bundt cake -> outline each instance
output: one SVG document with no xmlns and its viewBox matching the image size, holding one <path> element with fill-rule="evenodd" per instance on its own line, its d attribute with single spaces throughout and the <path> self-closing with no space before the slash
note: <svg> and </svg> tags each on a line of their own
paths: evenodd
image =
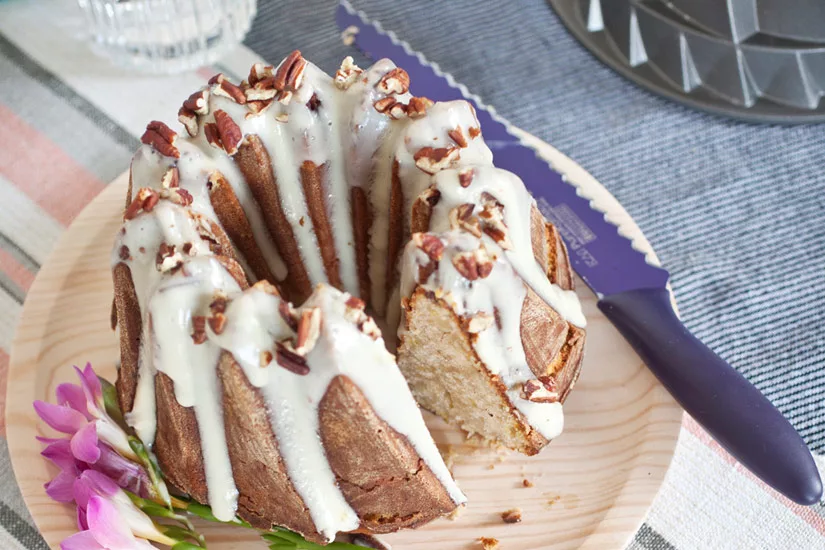
<svg viewBox="0 0 825 550">
<path fill-rule="evenodd" d="M 464 101 L 437 103 L 409 94 L 409 75 L 386 59 L 363 71 L 347 58 L 332 79 L 294 51 L 276 68 L 257 63 L 239 86 L 220 74 L 184 102 L 178 114 L 188 136 L 180 136 L 163 122 L 150 122 L 133 159 L 123 224 L 113 248 L 114 323 L 119 333 L 121 359 L 116 388 L 127 421 L 151 449 L 172 486 L 211 507 L 218 519 L 244 518 L 256 527 L 284 526 L 320 543 L 330 541 L 340 532 L 383 533 L 423 524 L 465 502 L 428 432 L 415 402 L 485 440 L 533 455 L 562 431 L 562 403 L 575 382 L 581 363 L 585 320 L 575 294 L 566 250 L 555 228 L 544 220 L 519 178 L 494 167 L 472 106 Z"/>
</svg>

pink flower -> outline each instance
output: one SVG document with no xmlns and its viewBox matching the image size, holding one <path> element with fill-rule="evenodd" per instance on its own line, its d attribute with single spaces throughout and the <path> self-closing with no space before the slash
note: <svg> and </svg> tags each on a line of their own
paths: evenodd
<svg viewBox="0 0 825 550">
<path fill-rule="evenodd" d="M 149 549 L 153 548 L 146 540 L 150 540 L 171 546 L 178 542 L 163 534 L 149 516 L 139 509 L 119 486 L 107 476 L 93 470 L 86 470 L 77 477 L 73 487 L 73 496 L 78 508 L 78 525 L 82 531 L 65 539 L 60 546 L 64 550 L 116 550 Z"/>
<path fill-rule="evenodd" d="M 57 431 L 70 435 L 70 447 L 72 455 L 80 461 L 93 464 L 100 459 L 102 451 L 99 440 L 114 449 L 122 456 L 133 460 L 137 459 L 122 428 L 106 413 L 100 381 L 88 363 L 83 371 L 74 367 L 81 381 L 81 386 L 66 383 L 59 385 L 56 391 L 57 405 L 41 401 L 34 401 L 34 407 L 39 416 L 50 426 Z"/>
</svg>

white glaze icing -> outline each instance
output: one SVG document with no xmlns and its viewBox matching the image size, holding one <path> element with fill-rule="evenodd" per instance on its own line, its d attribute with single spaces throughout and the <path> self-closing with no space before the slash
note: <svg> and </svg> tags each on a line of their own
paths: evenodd
<svg viewBox="0 0 825 550">
<path fill-rule="evenodd" d="M 504 221 L 508 230 L 512 247 L 503 251 L 515 271 L 537 294 L 566 320 L 580 328 L 587 324 L 575 291 L 562 289 L 549 281 L 544 271 L 535 259 L 532 248 L 531 233 L 531 209 L 535 203 L 520 178 L 510 172 L 490 166 L 470 165 L 473 174 L 469 187 L 462 187 L 459 182 L 460 169 L 445 170 L 433 176 L 433 187 L 439 191 L 440 199 L 433 208 L 430 220 L 430 232 L 441 232 L 450 229 L 449 212 L 456 206 L 468 203 L 476 205 L 475 213 L 481 209 L 483 192 L 490 194 L 503 205 Z M 488 246 L 501 249 L 486 233 L 483 238 Z"/>
<path fill-rule="evenodd" d="M 233 516 L 237 498 L 223 429 L 218 378 L 214 368 L 222 350 L 229 350 L 267 403 L 286 469 L 320 533 L 330 540 L 336 532 L 356 529 L 359 520 L 338 489 L 318 434 L 317 407 L 333 377 L 343 373 L 356 383 L 382 420 L 407 438 L 457 504 L 464 501 L 428 433 L 407 386 L 382 340 L 372 341 L 344 316 L 346 295 L 322 285 L 303 307 L 321 307 L 325 319 L 322 337 L 307 358 L 311 373 L 301 377 L 272 362 L 265 369 L 260 366 L 261 351 L 273 351 L 274 340 L 293 334 L 277 313 L 278 299 L 256 287 L 241 293 L 228 272 L 211 256 L 208 244 L 198 234 L 199 215 L 219 225 L 209 197 L 208 178 L 215 171 L 221 172 L 232 187 L 248 219 L 257 244 L 277 281 L 288 274 L 250 189 L 231 156 L 207 143 L 203 124 L 214 122 L 214 110 L 222 109 L 237 123 L 243 136 L 258 135 L 272 161 L 281 202 L 312 284 L 328 282 L 300 178 L 300 167 L 305 160 L 324 167 L 323 191 L 343 288 L 355 296 L 359 292 L 349 194 L 354 186 L 364 188 L 372 207 L 369 249 L 372 306 L 390 327 L 398 326 L 400 296 L 412 291 L 408 278 L 387 293 L 386 277 L 391 179 L 394 161 L 398 165 L 404 199 L 402 226 L 408 239 L 411 204 L 430 184 L 450 186 L 457 172 L 448 169 L 435 177 L 415 165 L 414 155 L 423 147 L 457 147 L 447 132 L 459 128 L 467 143 L 450 167 L 458 169 L 473 166 L 483 174 L 472 187 L 446 196 L 433 213 L 433 230 L 442 230 L 448 204 L 475 201 L 484 189 L 504 203 L 507 224 L 520 245 L 501 255 L 489 280 L 499 286 L 478 283 L 467 289 L 449 269 L 449 261 L 438 275 L 453 288 L 461 312 L 485 311 L 506 301 L 511 307 L 502 318 L 503 330 L 484 330 L 475 347 L 481 359 L 508 384 L 510 398 L 544 436 L 553 438 L 562 427 L 561 407 L 527 402 L 513 392 L 529 375 L 518 331 L 518 313 L 525 288 L 522 279 L 574 324 L 579 322 L 572 299 L 546 280 L 529 250 L 529 196 L 518 178 L 492 168 L 492 155 L 480 136 L 470 137 L 479 124 L 468 102 L 435 103 L 423 118 L 395 120 L 374 108 L 375 102 L 387 96 L 375 86 L 395 65 L 384 59 L 361 73 L 345 91 L 309 62 L 302 83 L 287 105 L 276 101 L 262 113 L 253 114 L 249 108 L 214 92 L 217 85 L 209 85 L 208 114 L 198 116 L 199 132 L 194 138 L 181 133 L 175 142 L 181 158 L 168 158 L 144 144 L 132 162 L 133 191 L 143 187 L 159 189 L 164 172 L 172 165 L 179 167 L 180 185 L 194 200 L 187 209 L 162 201 L 153 210 L 125 223 L 126 233 L 118 238 L 111 261 L 120 263 L 120 246 L 147 251 L 127 259 L 138 295 L 144 327 L 135 406 L 126 419 L 150 446 L 156 429 L 153 375 L 159 370 L 174 379 L 176 399 L 184 406 L 194 407 L 201 434 L 210 504 L 221 519 Z M 216 289 L 228 293 L 227 329 L 219 335 L 208 329 L 206 343 L 195 346 L 190 336 L 192 315 L 202 315 Z M 192 257 L 183 257 L 183 268 L 176 274 L 160 273 L 155 264 L 157 249 L 163 244 L 194 243 Z M 465 234 L 450 240 L 450 251 L 473 245 Z M 402 278 L 418 251 L 406 249 Z M 392 94 L 397 101 L 407 105 L 410 94 Z M 308 105 L 313 96 L 321 102 L 316 110 Z M 149 311 L 155 325 L 149 331 Z"/>
</svg>

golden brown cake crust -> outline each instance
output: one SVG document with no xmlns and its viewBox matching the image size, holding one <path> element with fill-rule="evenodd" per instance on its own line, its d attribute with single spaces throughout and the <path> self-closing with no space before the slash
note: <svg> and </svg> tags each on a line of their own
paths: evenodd
<svg viewBox="0 0 825 550">
<path fill-rule="evenodd" d="M 346 376 L 338 375 L 330 384 L 319 406 L 320 433 L 329 462 L 346 499 L 361 519 L 362 528 L 374 533 L 385 533 L 418 526 L 451 511 L 456 507 L 440 482 L 419 457 L 408 441 L 377 416 L 360 389 Z"/>
<path fill-rule="evenodd" d="M 290 224 L 283 210 L 280 195 L 269 155 L 258 136 L 248 135 L 240 146 L 234 158 L 262 211 L 264 218 L 277 249 L 286 264 L 288 273 L 286 278 L 281 284 L 281 292 L 290 302 L 301 303 L 312 293 L 312 286 L 301 256 L 299 248 Z"/>
<path fill-rule="evenodd" d="M 340 273 L 339 259 L 337 258 L 332 230 L 328 215 L 328 206 L 324 198 L 324 181 L 327 176 L 327 165 L 316 166 L 312 161 L 304 161 L 301 166 L 300 171 L 301 181 L 309 214 L 318 244 L 327 277 L 330 284 L 339 289 L 343 289 Z"/>
</svg>

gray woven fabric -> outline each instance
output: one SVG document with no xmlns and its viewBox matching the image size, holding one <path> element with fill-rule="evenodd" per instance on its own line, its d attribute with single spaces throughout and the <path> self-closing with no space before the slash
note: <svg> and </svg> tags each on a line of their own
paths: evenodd
<svg viewBox="0 0 825 550">
<path fill-rule="evenodd" d="M 598 62 L 567 33 L 547 3 L 539 0 L 491 4 L 483 1 L 407 2 L 367 0 L 352 2 L 457 78 L 512 122 L 547 141 L 582 165 L 612 192 L 636 220 L 671 273 L 673 286 L 684 320 L 696 334 L 749 377 L 787 415 L 815 451 L 825 451 L 825 369 L 825 329 L 820 312 L 825 308 L 825 174 L 825 129 L 821 126 L 774 127 L 750 125 L 696 112 L 654 96 L 634 86 Z M 260 13 L 246 42 L 248 46 L 274 63 L 295 47 L 327 71 L 336 69 L 344 51 L 334 21 L 334 2 L 313 0 L 290 4 L 287 18 L 281 2 L 260 2 Z"/>
</svg>

